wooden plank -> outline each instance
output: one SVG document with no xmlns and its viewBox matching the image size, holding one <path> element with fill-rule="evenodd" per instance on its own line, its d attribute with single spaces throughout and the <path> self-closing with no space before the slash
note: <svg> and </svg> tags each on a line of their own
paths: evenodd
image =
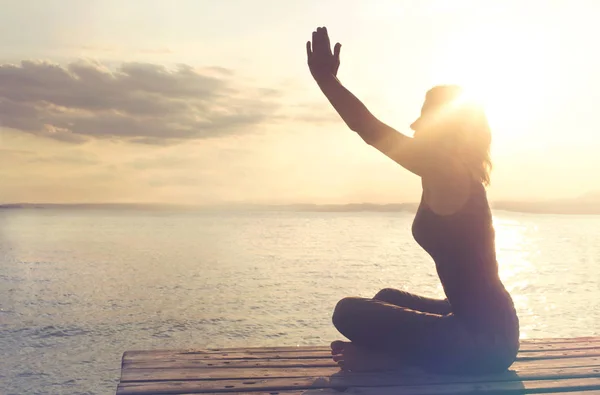
<svg viewBox="0 0 600 395">
<path fill-rule="evenodd" d="M 169 349 L 161 350 L 142 350 L 126 351 L 127 360 L 158 359 L 166 357 L 175 357 L 181 355 L 196 355 L 201 359 L 209 359 L 218 357 L 218 356 L 234 358 L 267 357 L 300 356 L 305 355 L 316 356 L 329 355 L 330 351 L 329 347 L 324 346 L 320 347 L 309 347 L 304 347 L 260 348 L 238 348 L 214 350 L 200 350 L 196 349 L 174 350 Z M 562 350 L 566 351 L 583 349 L 600 350 L 600 341 L 561 342 L 553 343 L 532 343 L 524 340 L 521 345 L 520 352 L 543 352 L 555 350 Z"/>
<path fill-rule="evenodd" d="M 256 360 L 279 359 L 328 359 L 332 357 L 330 351 L 305 351 L 283 352 L 264 353 L 256 354 L 240 352 L 230 352 L 214 354 L 206 354 L 202 352 L 192 351 L 180 351 L 161 352 L 157 352 L 153 354 L 136 354 L 128 351 L 123 354 L 123 364 L 142 361 L 203 360 L 209 360 L 213 361 L 222 360 Z M 593 356 L 600 355 L 600 347 L 595 348 L 564 350 L 534 351 L 535 352 L 520 351 L 518 355 L 518 359 L 534 359 L 555 358 L 575 356 Z"/>
<path fill-rule="evenodd" d="M 567 351 L 572 350 L 595 349 L 600 349 L 600 343 L 587 342 L 585 343 L 565 343 L 543 344 L 529 344 L 524 346 L 520 348 L 520 351 L 529 352 L 534 352 L 539 351 L 541 352 L 555 350 L 562 350 Z"/>
<path fill-rule="evenodd" d="M 287 390 L 285 391 L 276 391 L 264 392 L 260 391 L 256 392 L 255 391 L 247 392 L 237 392 L 229 393 L 229 395 L 234 395 L 232 394 L 239 395 L 311 395 L 309 390 Z M 346 393 L 333 390 L 332 395 L 343 395 Z M 191 393 L 177 394 L 178 395 L 192 395 Z M 222 393 L 216 393 L 204 393 L 209 395 L 213 394 L 224 394 Z M 351 395 L 351 391 L 345 394 Z M 318 391 L 323 391 L 323 389 L 319 389 Z M 567 393 L 566 395 L 571 395 L 571 393 Z M 325 395 L 330 395 L 326 393 Z"/>
<path fill-rule="evenodd" d="M 267 369 L 129 369 L 122 372 L 121 382 L 164 381 L 193 380 L 241 380 L 271 378 L 287 378 L 320 377 L 344 374 L 338 368 L 334 367 L 326 368 L 307 368 Z M 542 379 L 564 377 L 572 378 L 579 377 L 600 377 L 600 364 L 594 368 L 577 366 L 561 367 L 527 367 L 503 374 L 483 376 L 443 376 L 426 374 L 422 372 L 413 370 L 401 370 L 391 373 L 398 377 L 405 377 L 408 381 L 416 383 L 453 382 L 464 382 L 495 381 L 505 377 L 514 379 L 516 373 L 521 380 Z M 350 373 L 354 375 L 367 375 L 371 376 L 377 373 Z"/>
<path fill-rule="evenodd" d="M 563 350 L 559 351 L 537 352 L 532 353 L 524 352 L 518 354 L 516 360 L 519 361 L 537 360 L 546 359 L 567 358 L 588 357 L 593 357 L 600 356 L 600 349 L 591 349 L 587 350 L 573 350 L 565 351 Z"/>
<path fill-rule="evenodd" d="M 129 351 L 122 356 L 122 375 L 117 394 L 150 394 L 234 393 L 252 395 L 271 395 L 275 392 L 281 395 L 299 395 L 307 389 L 327 388 L 341 390 L 352 387 L 348 393 L 380 395 L 403 394 L 452 394 L 476 392 L 495 393 L 549 393 L 564 392 L 568 394 L 597 395 L 600 391 L 600 338 L 529 339 L 522 342 L 521 349 L 512 371 L 501 375 L 481 376 L 474 377 L 429 375 L 415 370 L 377 373 L 355 373 L 341 372 L 331 357 L 329 347 L 323 346 L 298 347 L 238 348 L 199 350 L 193 349 L 181 350 Z"/>
<path fill-rule="evenodd" d="M 300 350 L 321 351 L 326 351 L 330 349 L 330 346 L 326 345 L 307 345 L 305 346 L 290 346 L 268 347 L 234 347 L 212 348 L 200 349 L 203 351 L 209 353 L 234 352 L 249 352 L 253 353 L 274 352 L 280 352 Z M 141 350 L 141 352 L 153 352 L 146 350 Z"/>
<path fill-rule="evenodd" d="M 525 339 L 521 340 L 521 348 L 524 350 L 549 349 L 570 349 L 574 347 L 578 347 L 577 344 L 586 347 L 600 347 L 600 337 L 583 337 L 579 338 L 559 338 Z M 257 353 L 284 352 L 307 350 L 305 351 L 329 351 L 329 346 L 325 345 L 311 345 L 309 346 L 289 346 L 267 347 L 231 347 L 215 348 L 197 349 L 191 348 L 187 350 L 207 353 L 240 352 Z M 160 350 L 133 350 L 128 352 L 142 354 L 146 353 L 150 354 L 162 351 L 168 352 L 181 351 L 181 349 L 164 349 Z"/>
<path fill-rule="evenodd" d="M 322 393 L 323 389 L 319 389 L 318 392 L 309 390 L 303 390 L 299 391 L 293 390 L 288 391 L 266 392 L 235 392 L 234 395 L 321 395 L 351 395 L 354 393 L 362 395 L 368 395 L 360 390 L 359 388 L 356 392 L 352 389 L 345 392 L 336 391 L 332 389 L 331 392 Z M 576 391 L 560 392 L 558 394 L 571 395 L 600 395 L 600 390 L 582 390 L 584 391 L 574 390 Z M 524 392 L 525 389 L 520 392 L 513 392 L 513 394 L 521 394 L 534 393 L 538 395 L 558 395 L 557 392 L 538 392 L 539 390 L 533 391 L 535 390 Z M 378 389 L 375 388 L 373 392 L 368 394 L 369 395 L 378 395 Z M 214 395 L 218 393 L 205 393 L 205 395 Z M 491 390 L 488 394 L 494 394 Z M 180 395 L 192 395 L 188 393 Z M 501 392 L 499 393 L 503 394 L 506 392 Z"/>
<path fill-rule="evenodd" d="M 595 337 L 591 338 L 587 337 L 586 338 L 548 339 L 527 339 L 521 340 L 521 349 L 526 350 L 532 350 L 547 347 L 554 349 L 571 348 L 581 346 L 600 347 L 600 337 Z M 193 352 L 212 353 L 237 352 L 260 353 L 285 352 L 290 352 L 306 350 L 313 351 L 329 351 L 329 345 L 313 345 L 311 346 L 293 346 L 271 347 L 245 347 L 215 348 L 199 349 L 191 348 L 186 350 Z M 135 354 L 152 354 L 158 352 L 166 352 L 181 351 L 181 349 L 163 349 L 161 350 L 133 350 L 128 352 Z"/>
<path fill-rule="evenodd" d="M 311 345 L 309 346 L 285 346 L 263 347 L 233 347 L 211 348 L 204 349 L 207 351 L 215 352 L 230 351 L 255 351 L 259 352 L 268 351 L 290 351 L 290 350 L 307 348 L 314 349 L 328 349 L 328 346 L 315 346 Z M 548 344 L 581 343 L 591 342 L 600 343 L 600 337 L 576 337 L 574 338 L 542 338 L 522 339 L 520 343 L 527 345 L 533 345 L 540 344 L 544 345 Z M 143 352 L 148 352 L 144 350 L 140 350 Z"/>
<path fill-rule="evenodd" d="M 446 395 L 471 394 L 496 394 L 509 395 L 538 393 L 543 391 L 554 393 L 558 392 L 562 393 L 572 391 L 579 391 L 596 390 L 600 389 L 600 382 L 596 379 L 568 379 L 566 380 L 548 380 L 520 382 L 516 381 L 497 383 L 493 382 L 476 384 L 458 384 L 423 386 L 372 387 L 365 387 L 354 389 L 351 393 L 358 395 Z"/>
<path fill-rule="evenodd" d="M 298 360 L 292 359 L 259 360 L 216 361 L 176 360 L 169 361 L 135 362 L 123 364 L 122 370 L 135 369 L 155 369 L 160 368 L 165 369 L 194 368 L 198 369 L 203 368 L 273 368 L 271 369 L 301 367 L 308 368 L 331 367 L 337 367 L 337 364 L 330 358 L 326 359 L 302 359 Z M 589 357 L 586 356 L 582 357 L 558 358 L 552 358 L 528 360 L 517 360 L 511 367 L 515 369 L 525 366 L 542 366 L 557 367 L 580 366 L 596 366 L 600 364 L 600 356 L 595 356 Z"/>
<path fill-rule="evenodd" d="M 531 344 L 538 343 L 568 343 L 587 342 L 585 341 L 594 342 L 600 342 L 600 337 L 596 336 L 586 336 L 584 337 L 560 338 L 538 338 L 522 339 L 522 342 L 531 343 Z"/>
<path fill-rule="evenodd" d="M 510 381 L 471 383 L 462 383 L 422 385 L 391 385 L 391 379 L 385 382 L 380 382 L 380 377 L 376 377 L 374 381 L 362 379 L 359 384 L 350 378 L 308 379 L 274 379 L 239 381 L 175 381 L 132 383 L 119 383 L 117 395 L 129 395 L 152 394 L 156 395 L 177 394 L 249 392 L 253 391 L 274 392 L 290 390 L 300 390 L 324 388 L 334 388 L 342 390 L 352 387 L 350 394 L 390 395 L 410 394 L 415 395 L 465 394 L 470 393 L 496 393 L 509 394 L 546 391 L 557 392 L 572 390 L 595 390 L 600 389 L 600 378 L 596 377 L 590 378 L 553 380 Z"/>
<path fill-rule="evenodd" d="M 290 390 L 288 391 L 266 392 L 235 392 L 234 395 L 320 395 L 316 391 L 311 394 L 311 390 Z M 600 395 L 600 390 L 586 390 L 582 391 L 576 390 L 575 391 L 561 392 L 558 394 L 571 395 Z M 345 392 L 341 392 L 333 390 L 330 392 L 322 395 L 345 395 L 343 394 L 352 395 L 354 392 L 353 388 Z M 528 393 L 534 393 L 540 395 L 548 395 L 550 394 L 557 395 L 557 392 L 540 392 L 537 391 Z M 370 393 L 370 395 L 378 395 L 377 393 L 378 389 L 375 389 L 373 393 Z M 214 395 L 218 393 L 205 393 L 205 395 Z M 523 394 L 527 392 L 517 392 L 517 394 Z M 179 394 L 182 395 L 192 395 L 189 393 L 185 394 Z M 493 394 L 493 392 L 488 392 L 488 394 Z M 363 392 L 362 395 L 368 395 Z M 357 390 L 360 391 L 361 389 Z"/>
<path fill-rule="evenodd" d="M 123 363 L 122 369 L 150 368 L 162 368 L 166 369 L 181 368 L 261 368 L 259 367 L 270 368 L 303 367 L 322 367 L 337 366 L 335 362 L 331 358 L 307 359 L 276 359 L 254 360 L 179 360 L 175 359 L 166 361 L 146 361 Z"/>
<path fill-rule="evenodd" d="M 569 395 L 600 395 L 600 390 L 592 390 L 578 391 L 579 390 L 575 391 L 561 392 L 562 394 Z M 556 392 L 545 392 L 541 393 L 537 392 L 535 393 L 538 394 L 545 395 L 552 394 L 556 395 Z M 254 395 L 256 395 L 255 392 Z"/>
</svg>

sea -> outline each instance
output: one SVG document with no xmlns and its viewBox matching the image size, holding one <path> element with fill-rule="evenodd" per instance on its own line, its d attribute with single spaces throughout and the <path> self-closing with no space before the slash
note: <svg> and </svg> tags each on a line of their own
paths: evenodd
<svg viewBox="0 0 600 395">
<path fill-rule="evenodd" d="M 114 394 L 119 379 L 121 355 L 127 350 L 177 348 L 325 345 L 340 337 L 330 322 L 335 302 L 346 296 L 372 297 L 381 288 L 392 287 L 432 297 L 444 297 L 431 258 L 414 242 L 410 230 L 414 212 L 250 210 L 252 211 L 97 208 L 0 209 L 0 394 Z M 535 214 L 493 211 L 500 276 L 513 297 L 520 318 L 522 338 L 600 336 L 600 216 Z"/>
</svg>

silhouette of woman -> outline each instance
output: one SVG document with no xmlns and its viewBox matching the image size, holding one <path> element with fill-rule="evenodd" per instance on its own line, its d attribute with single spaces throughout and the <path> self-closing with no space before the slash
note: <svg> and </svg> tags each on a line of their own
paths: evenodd
<svg viewBox="0 0 600 395">
<path fill-rule="evenodd" d="M 413 138 L 405 136 L 377 119 L 336 77 L 340 62 L 340 43 L 336 44 L 332 54 L 327 29 L 323 27 L 314 31 L 306 47 L 310 72 L 329 101 L 347 125 L 365 141 L 417 176 L 421 177 L 423 190 L 419 207 L 412 226 L 412 232 L 416 241 L 433 259 L 447 299 L 439 300 L 422 297 L 394 289 L 383 289 L 371 299 L 352 297 L 342 299 L 335 308 L 333 322 L 338 331 L 352 342 L 336 341 L 331 344 L 333 358 L 345 370 L 369 370 L 408 365 L 418 367 L 430 372 L 456 374 L 483 374 L 505 371 L 514 361 L 519 348 L 519 324 L 512 299 L 499 278 L 495 249 L 495 233 L 485 188 L 489 182 L 491 133 L 483 110 L 465 99 L 459 87 L 450 85 L 434 87 L 427 92 L 420 116 L 411 126 L 415 133 Z"/>
</svg>

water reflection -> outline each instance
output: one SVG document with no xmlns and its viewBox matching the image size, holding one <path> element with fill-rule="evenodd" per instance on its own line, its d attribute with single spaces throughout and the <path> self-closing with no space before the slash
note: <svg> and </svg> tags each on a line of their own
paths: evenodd
<svg viewBox="0 0 600 395">
<path fill-rule="evenodd" d="M 371 296 L 384 287 L 393 287 L 432 297 L 444 297 L 431 257 L 417 245 L 410 232 L 413 217 L 412 213 L 335 213 L 251 212 L 243 214 L 211 213 L 207 214 L 68 210 L 19 210 L 0 214 L 0 297 L 0 350 L 0 371 L 10 386 L 4 393 L 48 393 L 48 387 L 64 393 L 114 393 L 122 352 L 127 349 L 273 346 L 326 344 L 339 336 L 331 323 L 331 311 L 339 299 L 348 295 Z M 600 336 L 600 216 L 557 216 L 498 212 L 495 220 L 500 275 L 515 299 L 524 338 Z"/>
<path fill-rule="evenodd" d="M 534 313 L 532 308 L 528 290 L 531 285 L 530 281 L 536 274 L 536 266 L 531 262 L 532 255 L 536 253 L 536 247 L 534 242 L 538 227 L 532 224 L 528 224 L 523 221 L 494 216 L 493 220 L 496 233 L 496 246 L 500 277 L 513 298 L 519 317 L 532 317 Z M 530 337 L 529 332 L 536 323 L 529 319 L 521 320 L 521 339 Z"/>
</svg>

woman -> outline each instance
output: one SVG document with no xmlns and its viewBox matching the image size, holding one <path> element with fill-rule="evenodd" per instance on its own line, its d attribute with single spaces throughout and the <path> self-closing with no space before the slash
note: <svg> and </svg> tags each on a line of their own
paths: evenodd
<svg viewBox="0 0 600 395">
<path fill-rule="evenodd" d="M 370 299 L 352 297 L 343 299 L 337 304 L 333 316 L 334 326 L 352 342 L 332 342 L 333 359 L 344 369 L 353 370 L 382 369 L 394 364 L 415 366 L 430 372 L 461 374 L 484 374 L 504 371 L 514 362 L 519 346 L 519 324 L 512 300 L 499 278 L 495 249 L 495 235 L 485 187 L 489 183 L 491 134 L 483 110 L 465 101 L 457 86 L 437 86 L 428 91 L 419 117 L 411 126 L 415 133 L 413 138 L 405 136 L 375 118 L 362 103 L 345 88 L 336 77 L 339 65 L 340 43 L 336 44 L 332 54 L 326 28 L 317 28 L 307 46 L 308 64 L 312 75 L 325 95 L 347 125 L 365 141 L 417 176 L 421 177 L 423 191 L 420 204 L 412 228 L 413 237 L 434 259 L 447 299 L 437 300 L 418 296 L 394 289 L 384 289 Z"/>
</svg>

